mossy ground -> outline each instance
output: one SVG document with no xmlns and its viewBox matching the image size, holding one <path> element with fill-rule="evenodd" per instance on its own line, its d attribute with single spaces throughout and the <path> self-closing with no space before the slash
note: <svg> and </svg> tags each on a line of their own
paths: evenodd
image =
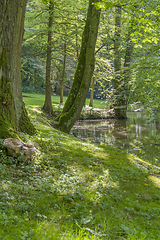
<svg viewBox="0 0 160 240">
<path fill-rule="evenodd" d="M 136 166 L 137 159 L 131 155 L 114 148 L 101 146 L 87 142 L 83 142 L 71 136 L 58 131 L 52 128 L 50 122 L 37 106 L 28 107 L 29 115 L 37 130 L 37 134 L 33 136 L 22 134 L 20 136 L 22 140 L 28 143 L 34 143 L 38 150 L 37 154 L 33 162 L 24 163 L 15 159 L 6 156 L 4 150 L 0 150 L 0 239 L 12 240 L 17 239 L 49 240 L 47 239 L 57 240 L 61 239 L 68 240 L 75 240 L 90 239 L 95 240 L 102 239 L 126 239 L 131 240 L 138 239 L 160 239 L 160 188 L 159 173 L 150 166 L 146 165 L 145 170 Z"/>
</svg>

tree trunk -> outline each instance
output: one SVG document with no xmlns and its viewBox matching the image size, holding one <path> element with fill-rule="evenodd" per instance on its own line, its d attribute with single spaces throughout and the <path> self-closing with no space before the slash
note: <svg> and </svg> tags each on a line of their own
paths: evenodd
<svg viewBox="0 0 160 240">
<path fill-rule="evenodd" d="M 94 55 L 95 51 L 95 47 L 97 38 L 100 15 L 100 10 L 96 9 L 96 8 L 93 3 L 98 1 L 96 0 L 93 1 L 91 0 L 89 2 L 89 8 L 88 10 L 86 23 L 82 38 L 82 45 L 81 50 L 78 61 L 78 65 L 76 71 L 72 87 L 62 113 L 59 118 L 58 127 L 63 131 L 69 133 L 72 127 L 80 115 L 81 110 L 84 105 L 89 89 L 94 68 L 95 57 Z"/>
<path fill-rule="evenodd" d="M 0 64 L 0 138 L 3 138 L 11 136 L 17 136 L 15 132 L 19 129 L 32 135 L 35 131 L 35 130 L 28 117 L 24 104 L 22 100 L 21 79 L 20 73 L 21 57 L 21 49 L 23 37 L 24 29 L 24 22 L 25 12 L 27 0 L 19 0 L 11 1 L 7 0 L 5 1 L 1 1 L 0 8 Z"/>
<path fill-rule="evenodd" d="M 62 77 L 61 81 L 61 85 L 60 88 L 61 86 L 60 99 L 60 103 L 63 103 L 63 93 L 64 85 L 65 77 L 65 73 L 66 59 L 66 43 L 64 43 L 64 53 L 63 66 Z"/>
<path fill-rule="evenodd" d="M 93 74 L 92 79 L 92 85 L 90 99 L 89 106 L 92 107 L 93 107 L 93 102 L 94 88 L 94 82 L 95 78 Z"/>
<path fill-rule="evenodd" d="M 49 14 L 48 31 L 48 39 L 47 52 L 46 69 L 46 83 L 45 98 L 45 102 L 43 108 L 46 111 L 50 114 L 53 114 L 53 110 L 51 96 L 51 82 L 50 78 L 51 74 L 51 60 L 52 46 L 51 48 L 52 35 L 53 17 L 54 4 L 50 1 L 49 4 Z"/>
<path fill-rule="evenodd" d="M 126 107 L 129 101 L 130 90 L 129 81 L 131 77 L 131 73 L 130 69 L 132 61 L 132 57 L 134 48 L 134 44 L 131 39 L 131 33 L 133 33 L 135 31 L 133 27 L 135 23 L 134 18 L 133 18 L 131 22 L 131 25 L 128 32 L 127 44 L 126 49 L 124 63 L 124 69 L 122 77 L 122 79 L 125 84 L 125 95 L 124 95 Z M 135 7 L 136 9 L 136 6 Z"/>
<path fill-rule="evenodd" d="M 79 56 L 79 52 L 78 39 L 78 29 L 76 24 L 76 49 L 77 61 Z M 77 22 L 78 20 L 78 15 L 77 17 Z"/>
<path fill-rule="evenodd" d="M 92 16 L 93 5 L 91 0 L 89 0 L 89 5 L 86 22 L 82 37 L 82 40 L 80 53 L 78 58 L 78 62 L 76 70 L 74 77 L 74 80 L 70 91 L 61 114 L 58 118 L 62 116 L 64 114 L 69 111 L 72 106 L 73 105 L 78 93 L 80 86 L 81 85 L 85 69 L 86 59 L 86 52 L 89 35 L 90 29 L 90 24 Z"/>
<path fill-rule="evenodd" d="M 133 18 L 131 22 L 131 26 L 129 29 L 127 40 L 126 52 L 125 53 L 123 69 L 121 67 L 121 52 L 120 48 L 121 44 L 121 8 L 119 5 L 116 10 L 115 25 L 115 42 L 114 46 L 115 50 L 115 58 L 114 63 L 115 75 L 114 84 L 115 96 L 114 109 L 115 113 L 115 117 L 119 119 L 126 119 L 127 117 L 127 105 L 129 101 L 129 95 L 130 87 L 129 89 L 130 71 L 130 67 L 132 59 L 132 56 L 134 45 L 132 41 L 130 36 L 133 31 L 134 31 L 133 26 L 134 22 Z"/>
<path fill-rule="evenodd" d="M 114 91 L 114 107 L 115 117 L 120 119 L 124 119 L 127 117 L 126 114 L 126 108 L 125 101 L 123 97 L 123 92 L 124 90 L 122 85 L 121 70 L 121 6 L 116 6 L 115 13 L 115 30 L 114 49 L 114 67 L 115 77 L 113 81 Z"/>
</svg>

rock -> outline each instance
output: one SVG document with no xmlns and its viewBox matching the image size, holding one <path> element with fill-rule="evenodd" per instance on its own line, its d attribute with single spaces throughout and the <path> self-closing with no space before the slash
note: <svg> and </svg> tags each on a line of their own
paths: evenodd
<svg viewBox="0 0 160 240">
<path fill-rule="evenodd" d="M 36 152 L 37 151 L 35 147 L 34 146 L 34 145 L 29 144 L 25 143 L 22 141 L 18 139 L 14 138 L 8 138 L 4 140 L 3 145 L 3 146 L 7 148 L 8 155 L 13 156 L 14 156 L 16 152 L 17 156 L 22 156 L 23 161 L 24 160 L 28 160 L 27 159 L 32 157 Z"/>
</svg>

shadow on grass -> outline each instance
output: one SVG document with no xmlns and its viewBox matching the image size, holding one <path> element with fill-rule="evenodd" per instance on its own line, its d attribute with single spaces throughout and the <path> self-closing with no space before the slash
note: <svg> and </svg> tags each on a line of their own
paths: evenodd
<svg viewBox="0 0 160 240">
<path fill-rule="evenodd" d="M 86 142 L 82 142 L 75 138 L 60 132 L 52 128 L 48 121 L 42 120 L 41 112 L 31 112 L 33 121 L 37 128 L 37 135 L 32 137 L 25 135 L 20 136 L 27 142 L 31 141 L 37 143 L 38 154 L 33 165 L 26 165 L 22 164 L 17 165 L 13 162 L 11 165 L 1 162 L 1 191 L 1 216 L 0 214 L 1 225 L 0 238 L 7 239 L 63 239 L 67 240 L 98 239 L 159 239 L 160 201 L 160 191 L 149 178 L 149 174 L 133 164 L 132 156 L 113 148 L 100 146 Z"/>
<path fill-rule="evenodd" d="M 99 147 L 88 143 L 82 143 L 64 135 L 65 142 L 60 141 L 57 145 L 61 154 L 50 158 L 54 167 L 62 173 L 57 178 L 54 187 L 54 193 L 56 197 L 56 208 L 58 208 L 60 214 L 59 219 L 59 227 L 64 231 L 63 227 L 68 223 L 73 226 L 74 232 L 79 225 L 85 233 L 89 232 L 91 235 L 96 236 L 96 239 L 122 239 L 120 238 L 130 239 L 134 236 L 138 239 L 158 239 L 159 229 L 159 208 L 160 198 L 159 191 L 148 178 L 148 174 L 135 166 L 130 159 L 128 154 L 123 153 L 119 150 Z M 50 208 L 55 209 L 55 202 L 52 201 Z M 72 142 L 71 146 L 67 143 L 67 139 Z M 73 141 L 77 142 L 73 146 Z"/>
</svg>

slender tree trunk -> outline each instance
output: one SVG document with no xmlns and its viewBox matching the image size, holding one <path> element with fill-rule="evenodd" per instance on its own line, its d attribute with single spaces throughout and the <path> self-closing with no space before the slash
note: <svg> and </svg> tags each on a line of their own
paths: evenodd
<svg viewBox="0 0 160 240">
<path fill-rule="evenodd" d="M 81 51 L 79 56 L 77 69 L 75 75 L 73 84 L 68 98 L 63 110 L 62 113 L 59 118 L 58 127 L 63 131 L 69 133 L 72 127 L 80 115 L 81 110 L 85 103 L 86 98 L 88 93 L 94 68 L 95 58 L 94 54 L 95 52 L 95 47 L 97 38 L 98 30 L 100 15 L 100 10 L 96 9 L 96 8 L 93 3 L 98 1 L 96 0 L 92 1 L 92 0 L 89 1 L 89 6 L 86 23 L 82 39 L 82 46 Z"/>
<path fill-rule="evenodd" d="M 89 5 L 86 22 L 82 37 L 82 40 L 80 53 L 78 58 L 78 62 L 76 70 L 74 77 L 74 80 L 70 91 L 61 114 L 58 118 L 60 117 L 68 111 L 69 111 L 72 106 L 73 105 L 78 93 L 80 86 L 81 85 L 85 69 L 86 59 L 86 52 L 89 35 L 90 29 L 90 24 L 92 16 L 92 8 L 93 10 L 92 0 L 89 0 Z"/>
<path fill-rule="evenodd" d="M 76 24 L 76 50 L 77 60 L 79 56 L 79 52 L 78 41 L 78 29 Z M 77 22 L 78 20 L 78 15 L 77 17 Z"/>
<path fill-rule="evenodd" d="M 123 68 L 124 68 L 122 76 L 122 79 L 125 84 L 125 95 L 124 95 L 126 107 L 129 101 L 130 89 L 129 82 L 131 77 L 131 73 L 130 69 L 132 61 L 132 57 L 134 48 L 134 44 L 131 39 L 131 33 L 133 33 L 135 31 L 133 27 L 135 23 L 134 17 L 131 22 L 131 25 L 129 29 L 128 34 L 126 50 L 125 55 L 124 64 Z M 134 7 L 137 8 L 137 6 Z"/>
<path fill-rule="evenodd" d="M 126 110 L 125 101 L 123 98 L 123 93 L 122 93 L 124 90 L 122 86 L 121 66 L 121 6 L 116 6 L 115 13 L 115 30 L 114 49 L 114 67 L 115 77 L 113 81 L 114 91 L 114 107 L 115 117 L 121 119 L 123 119 L 127 117 L 126 114 Z"/>
<path fill-rule="evenodd" d="M 130 89 L 129 88 L 130 72 L 130 68 L 132 59 L 132 55 L 134 46 L 133 42 L 131 40 L 130 34 L 134 31 L 133 28 L 133 24 L 134 22 L 132 18 L 131 26 L 128 33 L 126 50 L 125 55 L 123 68 L 122 70 L 121 63 L 121 49 L 120 51 L 121 43 L 121 8 L 119 5 L 116 9 L 115 24 L 115 42 L 114 46 L 115 50 L 115 57 L 114 64 L 115 74 L 115 78 L 113 82 L 114 83 L 115 95 L 114 109 L 115 113 L 115 117 L 121 119 L 126 119 L 127 117 L 127 107 L 129 99 L 129 93 Z"/>
<path fill-rule="evenodd" d="M 123 99 L 125 100 L 126 112 L 127 110 L 127 106 L 129 102 L 130 88 L 129 82 L 131 77 L 131 73 L 130 69 L 132 61 L 132 57 L 133 53 L 134 45 L 130 38 L 130 34 L 129 32 L 129 36 L 128 38 L 126 50 L 125 57 L 124 66 L 124 70 L 122 76 L 122 80 L 124 84 L 124 90 Z"/>
<path fill-rule="evenodd" d="M 93 74 L 92 79 L 92 85 L 90 99 L 89 106 L 92 107 L 93 107 L 93 101 L 94 89 L 94 85 L 95 77 Z"/>
<path fill-rule="evenodd" d="M 53 15 L 54 5 L 50 0 L 49 5 L 49 14 L 48 31 L 48 39 L 47 52 L 46 69 L 46 83 L 45 98 L 45 102 L 43 108 L 46 111 L 50 114 L 53 114 L 53 110 L 51 96 L 51 78 L 50 80 L 51 72 L 51 60 L 52 46 L 51 48 L 52 40 L 52 33 L 53 19 Z"/>
<path fill-rule="evenodd" d="M 64 43 L 64 53 L 63 66 L 62 77 L 61 81 L 61 85 L 60 88 L 61 86 L 60 99 L 60 103 L 63 103 L 63 93 L 64 85 L 65 77 L 65 73 L 66 59 L 66 43 Z"/>
<path fill-rule="evenodd" d="M 19 0 L 11 1 L 7 0 L 5 1 L 1 1 L 0 6 L 0 138 L 4 138 L 10 136 L 15 136 L 18 129 L 31 134 L 35 132 L 35 129 L 31 123 L 26 112 L 24 104 L 22 100 L 21 79 L 20 73 L 21 57 L 21 51 L 24 29 L 24 24 L 25 12 L 27 0 Z"/>
</svg>

